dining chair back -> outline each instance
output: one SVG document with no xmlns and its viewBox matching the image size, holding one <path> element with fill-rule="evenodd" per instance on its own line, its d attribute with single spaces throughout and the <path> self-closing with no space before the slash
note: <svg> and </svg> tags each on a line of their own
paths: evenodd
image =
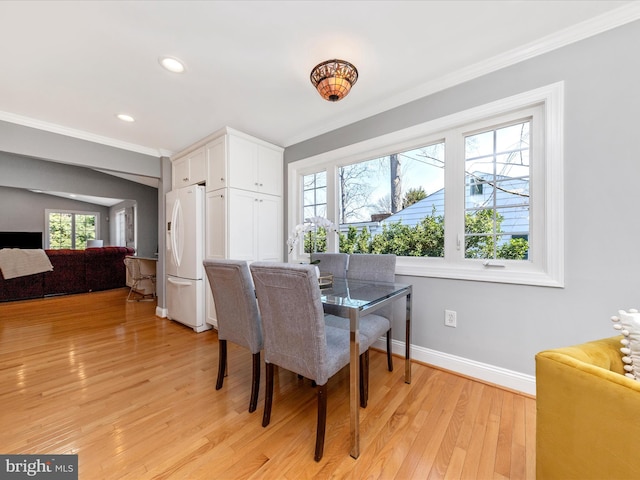
<svg viewBox="0 0 640 480">
<path fill-rule="evenodd" d="M 365 280 L 391 283 L 395 282 L 396 254 L 350 254 L 349 259 L 347 273 L 347 278 L 357 280 Z M 374 313 L 362 317 L 361 321 L 362 325 L 369 321 L 373 320 L 373 316 L 383 317 L 388 323 L 388 328 L 386 334 L 388 370 L 392 372 L 393 366 L 391 338 L 391 329 L 393 321 L 392 314 L 392 306 L 390 305 L 381 308 Z M 381 319 L 375 319 L 376 323 Z"/>
<path fill-rule="evenodd" d="M 230 260 L 219 260 L 205 259 L 203 263 L 213 296 L 216 313 L 219 349 L 219 360 L 216 390 L 222 389 L 224 377 L 227 371 L 227 340 L 248 349 L 252 355 L 252 387 L 249 408 L 249 413 L 256 410 L 259 390 L 261 362 L 260 353 L 263 347 L 263 338 L 261 322 L 251 274 L 246 261 Z"/>
<path fill-rule="evenodd" d="M 312 263 L 316 261 L 320 262 L 316 265 L 322 274 L 329 273 L 333 275 L 334 277 L 345 278 L 346 276 L 349 255 L 345 253 L 311 253 L 310 259 Z"/>
<path fill-rule="evenodd" d="M 266 386 L 263 424 L 264 428 L 270 423 L 273 395 L 274 366 L 276 365 L 313 381 L 317 384 L 317 403 L 318 401 L 315 460 L 319 461 L 323 454 L 327 408 L 327 381 L 350 362 L 350 340 L 348 331 L 326 325 L 319 285 L 314 266 L 306 264 L 291 264 L 275 262 L 255 262 L 250 265 L 261 315 L 264 337 L 264 356 L 266 367 Z M 368 376 L 368 371 L 360 373 L 362 377 Z"/>
</svg>

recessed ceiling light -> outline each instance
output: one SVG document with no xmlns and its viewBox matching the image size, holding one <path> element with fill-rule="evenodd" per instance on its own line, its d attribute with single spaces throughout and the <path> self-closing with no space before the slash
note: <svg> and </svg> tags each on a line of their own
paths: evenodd
<svg viewBox="0 0 640 480">
<path fill-rule="evenodd" d="M 133 117 L 127 114 L 122 114 L 122 113 L 116 115 L 118 119 L 119 119 L 126 122 L 134 122 L 135 120 Z"/>
<path fill-rule="evenodd" d="M 158 60 L 161 65 L 167 70 L 174 73 L 182 73 L 185 71 L 185 67 L 183 63 L 179 60 L 173 57 L 160 57 Z"/>
</svg>

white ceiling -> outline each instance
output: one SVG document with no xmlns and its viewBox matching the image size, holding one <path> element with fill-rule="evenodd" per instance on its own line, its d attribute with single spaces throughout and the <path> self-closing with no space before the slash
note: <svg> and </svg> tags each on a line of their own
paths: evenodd
<svg viewBox="0 0 640 480">
<path fill-rule="evenodd" d="M 516 0 L 482 1 L 17 1 L 0 0 L 0 119 L 93 139 L 111 140 L 130 149 L 150 153 L 172 154 L 226 125 L 280 145 L 286 146 L 372 115 L 513 62 L 621 24 L 640 18 L 640 1 L 528 1 Z M 321 99 L 309 82 L 309 72 L 316 63 L 336 57 L 355 63 L 361 76 L 348 97 L 334 104 Z M 165 72 L 158 64 L 159 55 L 176 56 L 186 64 L 187 72 L 181 75 Z M 136 123 L 123 123 L 114 116 L 122 111 L 136 117 Z"/>
</svg>

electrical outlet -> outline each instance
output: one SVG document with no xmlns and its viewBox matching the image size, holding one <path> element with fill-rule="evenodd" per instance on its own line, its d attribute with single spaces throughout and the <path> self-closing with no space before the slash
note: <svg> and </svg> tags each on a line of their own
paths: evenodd
<svg viewBox="0 0 640 480">
<path fill-rule="evenodd" d="M 453 327 L 457 327 L 457 318 L 456 311 L 449 310 L 445 310 L 445 321 L 444 319 L 445 326 Z"/>
</svg>

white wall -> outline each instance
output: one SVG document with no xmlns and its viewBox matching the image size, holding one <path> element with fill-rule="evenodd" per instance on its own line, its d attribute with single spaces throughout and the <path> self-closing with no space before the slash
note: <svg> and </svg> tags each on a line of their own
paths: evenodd
<svg viewBox="0 0 640 480">
<path fill-rule="evenodd" d="M 565 81 L 565 289 L 413 277 L 397 277 L 414 285 L 413 343 L 416 357 L 471 374 L 484 369 L 487 379 L 520 389 L 520 379 L 531 384 L 521 390 L 533 392 L 534 356 L 537 351 L 615 335 L 609 317 L 619 309 L 640 306 L 640 251 L 639 247 L 640 165 L 638 131 L 640 63 L 637 59 L 637 47 L 640 43 L 640 22 L 635 22 L 467 82 L 329 133 L 289 147 L 285 151 L 285 164 L 559 81 Z M 454 329 L 443 325 L 444 309 L 457 310 L 458 327 Z M 404 341 L 404 330 L 402 324 L 396 320 L 393 338 Z M 509 378 L 511 374 L 522 377 L 513 382 Z"/>
</svg>

